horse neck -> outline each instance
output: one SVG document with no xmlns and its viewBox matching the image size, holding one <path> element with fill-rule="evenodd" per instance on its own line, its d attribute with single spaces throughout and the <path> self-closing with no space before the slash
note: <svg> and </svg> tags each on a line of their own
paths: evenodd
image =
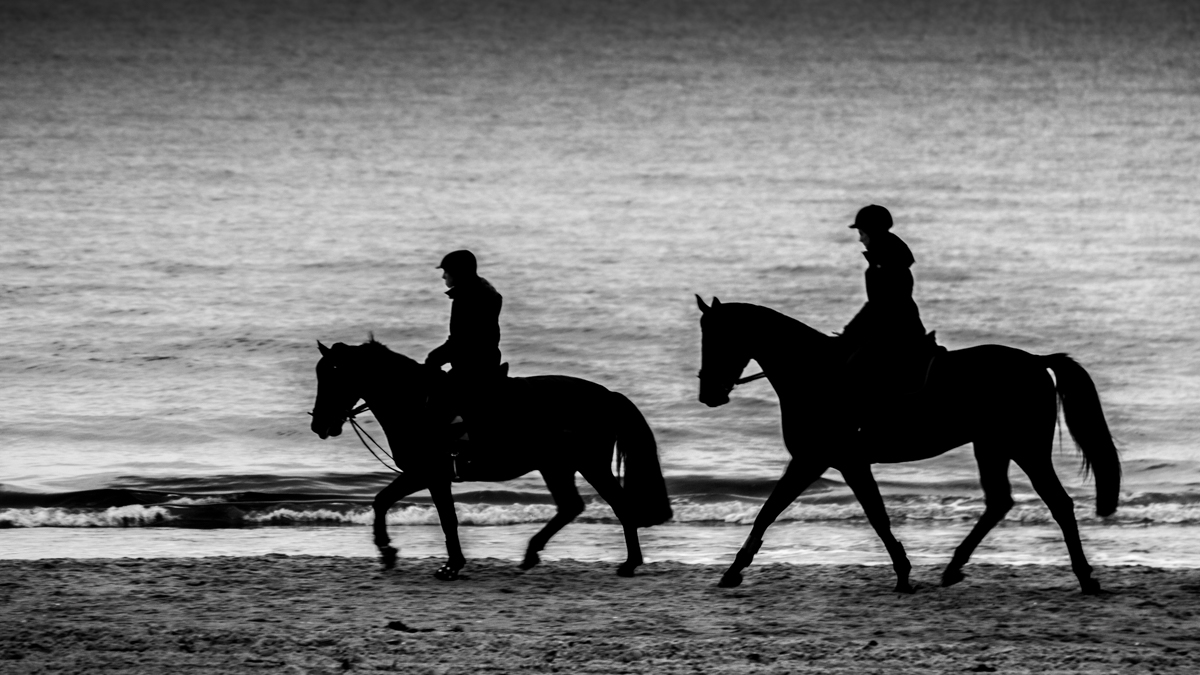
<svg viewBox="0 0 1200 675">
<path fill-rule="evenodd" d="M 832 338 L 812 328 L 801 322 L 769 308 L 753 305 L 744 305 L 739 308 L 738 322 L 742 325 L 743 344 L 747 354 L 760 365 L 769 376 L 774 372 L 795 367 L 812 360 L 826 362 Z"/>
<path fill-rule="evenodd" d="M 356 379 L 359 383 L 359 397 L 371 408 L 379 422 L 385 429 L 394 416 L 410 413 L 407 409 L 417 405 L 426 399 L 428 392 L 423 390 L 426 381 L 416 362 L 403 356 L 380 348 L 377 352 L 366 355 L 357 362 Z M 421 387 L 423 391 L 412 391 L 413 386 Z"/>
</svg>

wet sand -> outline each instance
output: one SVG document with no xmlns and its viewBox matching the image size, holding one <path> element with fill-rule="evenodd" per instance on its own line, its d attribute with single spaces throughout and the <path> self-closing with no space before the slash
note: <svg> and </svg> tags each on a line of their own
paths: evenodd
<svg viewBox="0 0 1200 675">
<path fill-rule="evenodd" d="M 395 571 L 383 573 L 368 559 L 272 555 L 263 557 L 162 559 L 0 561 L 0 669 L 5 673 L 68 672 L 311 673 L 372 671 L 426 673 L 592 672 L 603 673 L 941 673 L 945 672 L 1058 673 L 1194 672 L 1200 660 L 1200 570 L 1109 566 L 1096 571 L 1107 592 L 1083 597 L 1067 567 L 981 565 L 968 568 L 968 580 L 951 588 L 937 587 L 938 568 L 916 568 L 917 594 L 893 594 L 889 567 L 771 564 L 752 567 L 740 589 L 716 588 L 722 567 L 668 562 L 645 565 L 635 579 L 618 578 L 612 564 L 558 560 L 522 574 L 509 560 L 472 560 L 460 582 L 439 582 L 432 575 L 437 559 L 402 559 Z"/>
</svg>

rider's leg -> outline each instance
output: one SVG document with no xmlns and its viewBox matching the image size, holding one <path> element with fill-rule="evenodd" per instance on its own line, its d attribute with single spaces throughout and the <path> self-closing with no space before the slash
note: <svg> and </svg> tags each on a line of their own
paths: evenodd
<svg viewBox="0 0 1200 675">
<path fill-rule="evenodd" d="M 457 411 L 463 421 L 469 440 L 468 449 L 472 458 L 476 459 L 487 454 L 489 449 L 495 445 L 498 437 L 497 426 L 499 422 L 496 379 L 496 366 L 458 368 L 458 375 L 455 381 Z"/>
</svg>

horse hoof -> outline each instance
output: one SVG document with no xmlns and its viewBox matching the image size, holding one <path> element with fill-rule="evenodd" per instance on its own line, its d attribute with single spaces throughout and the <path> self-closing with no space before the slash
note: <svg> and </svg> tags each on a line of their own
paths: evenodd
<svg viewBox="0 0 1200 675">
<path fill-rule="evenodd" d="M 1087 579 L 1085 580 L 1081 580 L 1081 589 L 1083 594 L 1088 595 L 1098 595 L 1103 593 L 1099 582 L 1093 579 Z"/>
<path fill-rule="evenodd" d="M 635 576 L 636 564 L 625 563 L 618 567 L 617 572 L 618 576 L 627 578 Z"/>
<path fill-rule="evenodd" d="M 964 580 L 965 576 L 961 570 L 945 570 L 942 576 L 941 583 L 942 587 L 948 587 L 958 583 Z"/>
<path fill-rule="evenodd" d="M 540 563 L 540 558 L 537 553 L 532 553 L 527 553 L 525 558 L 519 566 L 521 570 L 529 570 L 536 566 Z"/>
<path fill-rule="evenodd" d="M 398 551 L 396 548 L 389 546 L 380 547 L 381 560 L 384 570 L 392 570 L 395 566 L 398 555 Z"/>
<path fill-rule="evenodd" d="M 733 588 L 739 586 L 743 580 L 743 575 L 739 572 L 730 570 L 725 573 L 718 584 L 718 587 L 725 588 Z"/>
<path fill-rule="evenodd" d="M 898 593 L 911 594 L 915 593 L 915 587 L 911 584 L 907 582 L 898 582 L 894 592 Z"/>
<path fill-rule="evenodd" d="M 459 579 L 460 576 L 459 571 L 448 565 L 444 565 L 435 572 L 434 576 L 440 580 L 445 581 L 453 581 Z"/>
</svg>

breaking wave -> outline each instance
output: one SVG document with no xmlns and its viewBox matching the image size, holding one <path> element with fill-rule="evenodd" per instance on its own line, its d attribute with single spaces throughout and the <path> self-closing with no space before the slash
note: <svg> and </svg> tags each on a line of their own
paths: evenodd
<svg viewBox="0 0 1200 675">
<path fill-rule="evenodd" d="M 145 504 L 4 507 L 0 499 L 0 528 L 57 527 L 175 527 L 216 528 L 270 526 L 367 526 L 374 518 L 369 500 L 341 499 L 301 499 L 278 496 L 273 499 L 238 499 L 233 496 L 171 496 L 159 503 Z M 1156 524 L 1185 525 L 1200 524 L 1200 497 L 1193 495 L 1147 493 L 1127 496 L 1114 516 L 1102 519 L 1094 514 L 1094 501 L 1083 497 L 1075 500 L 1075 517 L 1083 524 L 1151 525 Z M 505 525 L 546 522 L 557 510 L 546 496 L 491 492 L 485 499 L 460 494 L 456 507 L 461 526 Z M 974 522 L 986 507 L 981 498 L 953 498 L 925 495 L 887 495 L 884 499 L 893 522 Z M 700 525 L 751 524 L 762 506 L 760 499 L 729 499 L 713 500 L 678 497 L 672 502 L 675 522 Z M 779 521 L 865 523 L 864 512 L 852 496 L 830 495 L 797 501 L 780 515 Z M 430 502 L 404 501 L 389 510 L 387 521 L 394 526 L 438 524 L 438 515 Z M 1043 525 L 1055 522 L 1045 505 L 1035 495 L 1016 496 L 1017 502 L 1004 519 L 1009 524 Z M 609 505 L 593 497 L 578 520 L 585 522 L 617 522 Z"/>
</svg>

